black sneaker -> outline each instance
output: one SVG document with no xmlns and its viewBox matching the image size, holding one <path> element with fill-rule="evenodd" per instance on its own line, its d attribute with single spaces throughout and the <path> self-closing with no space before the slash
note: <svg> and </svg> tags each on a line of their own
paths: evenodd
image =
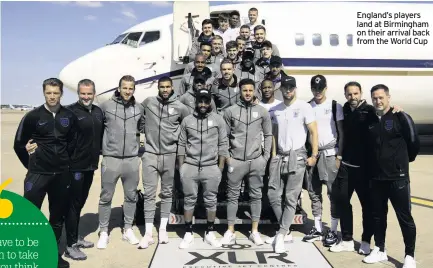
<svg viewBox="0 0 433 268">
<path fill-rule="evenodd" d="M 77 244 L 75 244 L 70 247 L 66 247 L 65 253 L 65 257 L 70 258 L 74 260 L 86 260 L 87 258 L 86 254 L 81 251 Z"/>
<path fill-rule="evenodd" d="M 311 242 L 318 241 L 322 240 L 323 234 L 322 232 L 318 232 L 316 228 L 314 226 L 309 233 L 308 235 L 304 236 L 303 241 L 306 242 Z"/>
<path fill-rule="evenodd" d="M 67 262 L 67 261 L 63 259 L 61 255 L 59 255 L 58 258 L 58 268 L 69 268 L 70 266 L 69 262 Z"/>
<path fill-rule="evenodd" d="M 324 242 L 324 246 L 326 247 L 330 247 L 334 245 L 338 242 L 338 236 L 336 232 L 330 231 L 329 231 L 326 236 Z"/>
<path fill-rule="evenodd" d="M 83 238 L 79 238 L 77 244 L 78 247 L 83 248 L 92 248 L 94 247 L 94 243 L 93 243 L 89 241 L 84 240 Z"/>
</svg>

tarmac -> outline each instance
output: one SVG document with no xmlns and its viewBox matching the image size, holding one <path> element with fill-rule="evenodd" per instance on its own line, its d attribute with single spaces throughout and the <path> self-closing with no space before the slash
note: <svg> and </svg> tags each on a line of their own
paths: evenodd
<svg viewBox="0 0 433 268">
<path fill-rule="evenodd" d="M 412 201 L 412 211 L 417 229 L 417 235 L 415 257 L 418 268 L 433 268 L 433 229 L 431 224 L 433 220 L 433 170 L 429 168 L 433 161 L 433 156 L 427 155 L 420 155 L 410 166 Z M 89 257 L 84 261 L 75 261 L 68 259 L 72 268 L 116 268 L 149 267 L 157 247 L 156 243 L 143 251 L 121 239 L 121 234 L 123 193 L 121 182 L 118 182 L 112 205 L 110 242 L 107 249 L 101 250 L 94 248 L 83 250 Z M 339 253 L 332 253 L 318 241 L 313 243 L 332 267 L 402 267 L 404 259 L 404 246 L 402 234 L 394 210 L 389 202 L 388 222 L 386 238 L 386 246 L 389 262 L 374 264 L 362 264 L 363 257 L 355 252 Z M 17 158 L 13 149 L 13 142 L 18 125 L 25 112 L 5 110 L 1 110 L 1 179 L 13 178 L 13 182 L 7 187 L 7 190 L 23 195 L 23 182 L 27 171 Z M 80 234 L 90 241 L 96 243 L 98 239 L 98 203 L 101 186 L 100 179 L 100 169 L 95 174 L 93 184 L 86 204 L 82 212 L 80 228 Z M 362 232 L 361 207 L 357 197 L 354 193 L 352 200 L 354 215 L 354 238 L 356 242 L 355 249 L 359 247 L 359 242 Z M 300 239 L 310 230 L 313 223 L 312 219 L 310 202 L 307 194 L 304 190 L 303 207 L 308 215 L 309 220 L 305 225 L 296 227 L 293 236 Z M 183 237 L 183 225 L 168 226 L 169 238 L 178 238 Z M 248 226 L 236 226 L 238 231 L 237 238 L 244 237 L 248 234 Z M 144 234 L 144 226 L 134 226 L 134 230 L 139 240 Z M 260 232 L 271 235 L 275 228 L 271 226 L 261 226 Z M 329 211 L 329 201 L 326 197 L 326 190 L 324 186 L 323 190 L 324 204 L 324 211 Z M 197 226 L 196 231 L 196 237 L 203 236 L 206 226 Z M 324 213 L 323 218 L 324 225 L 328 228 L 330 221 L 330 213 Z M 42 211 L 48 217 L 48 203 L 46 198 L 43 205 Z M 222 236 L 225 230 L 225 226 L 218 226 L 218 237 Z M 155 228 L 154 233 L 155 242 L 157 240 L 157 233 Z M 142 189 L 141 180 L 138 188 Z"/>
</svg>

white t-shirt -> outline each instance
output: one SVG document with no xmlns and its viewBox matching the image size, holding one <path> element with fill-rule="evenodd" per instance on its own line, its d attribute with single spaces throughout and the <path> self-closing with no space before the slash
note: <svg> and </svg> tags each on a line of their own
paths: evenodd
<svg viewBox="0 0 433 268">
<path fill-rule="evenodd" d="M 307 125 L 315 121 L 315 117 L 314 112 L 310 104 L 302 100 L 296 99 L 288 108 L 283 102 L 272 108 L 269 112 L 271 117 L 272 123 L 278 125 L 278 139 L 277 143 L 278 147 L 278 151 L 289 152 L 291 149 L 296 150 L 304 146 L 306 142 L 308 129 Z"/>
<path fill-rule="evenodd" d="M 261 100 L 259 103 L 260 106 L 264 107 L 268 111 L 272 108 L 281 103 L 282 101 L 275 99 L 274 100 L 272 103 L 263 103 Z"/>
<path fill-rule="evenodd" d="M 337 138 L 337 129 L 333 119 L 332 108 L 332 99 L 326 99 L 323 103 L 317 104 L 313 99 L 310 103 L 314 111 L 317 122 L 318 133 L 319 149 L 324 146 L 336 140 Z M 341 105 L 337 103 L 336 108 L 336 120 L 340 121 L 344 119 L 343 110 Z M 329 149 L 324 151 L 325 155 L 328 156 L 335 155 L 338 151 L 338 147 L 333 149 Z"/>
</svg>

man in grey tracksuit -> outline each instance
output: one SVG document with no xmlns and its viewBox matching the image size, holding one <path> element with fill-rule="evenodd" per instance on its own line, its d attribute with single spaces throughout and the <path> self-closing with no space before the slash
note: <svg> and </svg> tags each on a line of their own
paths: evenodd
<svg viewBox="0 0 433 268">
<path fill-rule="evenodd" d="M 222 61 L 220 69 L 221 71 L 222 77 L 215 80 L 211 88 L 211 90 L 217 109 L 218 114 L 222 115 L 224 114 L 224 110 L 233 105 L 239 100 L 240 92 L 237 78 L 234 74 L 234 70 L 232 60 L 226 59 Z"/>
<path fill-rule="evenodd" d="M 210 106 L 212 95 L 207 89 L 202 89 L 197 94 L 197 107 L 193 114 L 189 115 L 182 121 L 178 147 L 178 157 L 180 168 L 180 174 L 184 195 L 184 213 L 186 228 L 185 236 L 179 246 L 182 249 L 188 248 L 193 241 L 192 218 L 197 200 L 198 187 L 200 183 L 203 188 L 203 196 L 204 202 L 207 212 L 207 231 L 204 240 L 214 247 L 219 247 L 222 245 L 217 240 L 213 232 L 216 214 L 217 196 L 219 184 L 221 180 L 221 170 L 223 169 L 225 160 L 228 156 L 228 141 L 225 122 L 222 117 L 211 110 Z"/>
<path fill-rule="evenodd" d="M 138 156 L 139 142 L 137 138 L 139 131 L 138 127 L 143 118 L 143 106 L 136 102 L 133 95 L 135 90 L 135 79 L 131 76 L 127 75 L 122 77 L 119 83 L 119 87 L 108 101 L 104 102 L 100 107 L 104 114 L 104 131 L 102 147 L 101 182 L 102 187 L 99 204 L 99 214 L 100 236 L 97 246 L 99 249 L 106 248 L 109 240 L 108 233 L 108 228 L 111 212 L 111 204 L 117 182 L 121 177 L 124 193 L 124 203 L 123 205 L 125 226 L 124 227 L 123 239 L 132 244 L 138 244 L 138 240 L 133 233 L 132 226 L 136 209 L 137 195 L 137 188 L 139 180 L 139 170 L 140 160 Z"/>
<path fill-rule="evenodd" d="M 227 161 L 229 166 L 228 171 L 228 203 L 227 210 L 228 228 L 220 244 L 225 245 L 235 243 L 235 234 L 234 227 L 238 205 L 238 201 L 242 180 L 245 176 L 249 181 L 249 190 L 252 221 L 252 231 L 249 239 L 257 245 L 262 245 L 263 242 L 258 231 L 258 224 L 261 216 L 263 178 L 270 155 L 272 142 L 272 126 L 269 113 L 265 108 L 255 103 L 255 82 L 251 79 L 245 79 L 240 81 L 239 86 L 241 90 L 241 99 L 234 105 L 225 110 L 224 117 L 227 127 L 227 132 L 229 136 L 230 146 L 230 157 Z M 264 150 L 262 150 L 261 139 L 263 132 L 264 138 Z"/>
<path fill-rule="evenodd" d="M 280 224 L 277 235 L 270 241 L 274 246 L 275 253 L 285 253 L 284 239 L 288 232 L 294 218 L 299 195 L 302 190 L 302 186 L 306 165 L 311 166 L 315 166 L 318 155 L 318 145 L 317 126 L 313 109 L 310 104 L 296 98 L 296 81 L 294 77 L 288 76 L 282 79 L 280 88 L 285 101 L 270 109 L 269 111 L 273 125 L 273 134 L 275 139 L 276 149 L 276 156 L 274 153 L 270 162 L 269 173 L 268 197 L 276 217 Z M 305 148 L 305 143 L 307 139 L 307 128 L 310 134 L 309 142 L 311 140 L 312 153 L 311 157 L 307 157 L 307 152 Z M 285 194 L 284 207 L 282 207 L 281 197 L 285 189 Z"/>
<path fill-rule="evenodd" d="M 264 78 L 263 76 L 258 70 L 254 64 L 253 60 L 254 58 L 254 51 L 251 49 L 247 48 L 243 53 L 241 63 L 235 68 L 234 73 L 239 80 L 249 78 L 254 80 L 256 84 L 255 86 L 256 88 L 255 96 L 260 99 L 261 99 L 261 94 L 259 89 L 261 83 Z"/>
<path fill-rule="evenodd" d="M 192 114 L 196 108 L 196 92 L 200 91 L 201 89 L 205 89 L 206 85 L 206 79 L 205 77 L 201 75 L 197 75 L 194 79 L 192 89 L 190 89 L 183 95 L 179 98 L 180 102 L 184 104 L 187 107 L 189 114 Z M 214 101 L 212 97 L 211 103 L 211 107 L 213 111 L 216 111 L 216 106 Z"/>
<path fill-rule="evenodd" d="M 145 135 L 145 152 L 142 157 L 142 177 L 144 193 L 144 211 L 146 228 L 145 234 L 139 244 L 139 248 L 145 248 L 154 243 L 152 232 L 155 213 L 155 202 L 158 180 L 159 175 L 161 178 L 161 189 L 160 193 L 161 201 L 161 223 L 159 229 L 159 243 L 168 243 L 168 237 L 166 229 L 172 203 L 172 191 L 175 172 L 175 165 L 177 149 L 177 145 L 181 121 L 189 114 L 187 107 L 180 102 L 177 95 L 174 91 L 172 81 L 170 77 L 164 76 L 158 80 L 158 95 L 146 98 L 142 103 L 144 110 L 144 119 L 141 128 Z"/>
</svg>

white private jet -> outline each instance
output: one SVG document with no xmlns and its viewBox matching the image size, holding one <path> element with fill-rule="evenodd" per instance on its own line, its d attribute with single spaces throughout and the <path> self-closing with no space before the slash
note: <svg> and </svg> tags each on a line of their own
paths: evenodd
<svg viewBox="0 0 433 268">
<path fill-rule="evenodd" d="M 358 38 L 376 40 L 376 36 L 360 36 L 365 28 L 357 28 L 357 21 L 367 22 L 388 21 L 382 23 L 382 29 L 386 31 L 410 30 L 430 30 L 433 23 L 433 3 L 411 2 L 305 2 L 249 3 L 209 6 L 209 2 L 174 2 L 174 13 L 152 19 L 134 26 L 122 33 L 110 44 L 91 52 L 67 65 L 61 72 L 59 77 L 67 87 L 75 91 L 78 81 L 84 78 L 92 79 L 96 83 L 97 93 L 97 103 L 109 99 L 118 86 L 119 79 L 128 73 L 137 79 L 135 96 L 138 101 L 143 101 L 146 97 L 157 94 L 157 80 L 163 76 L 170 76 L 177 84 L 181 80 L 185 65 L 182 60 L 187 55 L 193 34 L 197 36 L 201 31 L 201 22 L 206 18 L 214 19 L 216 26 L 219 13 L 239 11 L 242 25 L 249 22 L 247 12 L 252 7 L 259 9 L 259 21 L 267 28 L 267 39 L 277 45 L 287 73 L 297 78 L 298 90 L 298 97 L 305 100 L 310 100 L 312 96 L 309 86 L 311 76 L 318 74 L 326 75 L 328 82 L 328 96 L 342 103 L 346 101 L 343 94 L 344 85 L 349 81 L 358 81 L 363 86 L 364 96 L 370 103 L 369 91 L 374 84 L 385 84 L 389 87 L 393 102 L 404 108 L 413 118 L 416 124 L 426 127 L 425 134 L 433 134 L 433 115 L 431 106 L 433 102 L 433 38 L 429 36 L 418 36 L 412 39 L 412 44 L 358 44 Z M 384 15 L 387 11 L 391 18 L 383 19 L 367 18 L 376 14 Z M 406 28 L 408 22 L 416 22 L 420 27 Z M 383 27 L 391 22 L 401 23 L 393 27 Z"/>
</svg>

